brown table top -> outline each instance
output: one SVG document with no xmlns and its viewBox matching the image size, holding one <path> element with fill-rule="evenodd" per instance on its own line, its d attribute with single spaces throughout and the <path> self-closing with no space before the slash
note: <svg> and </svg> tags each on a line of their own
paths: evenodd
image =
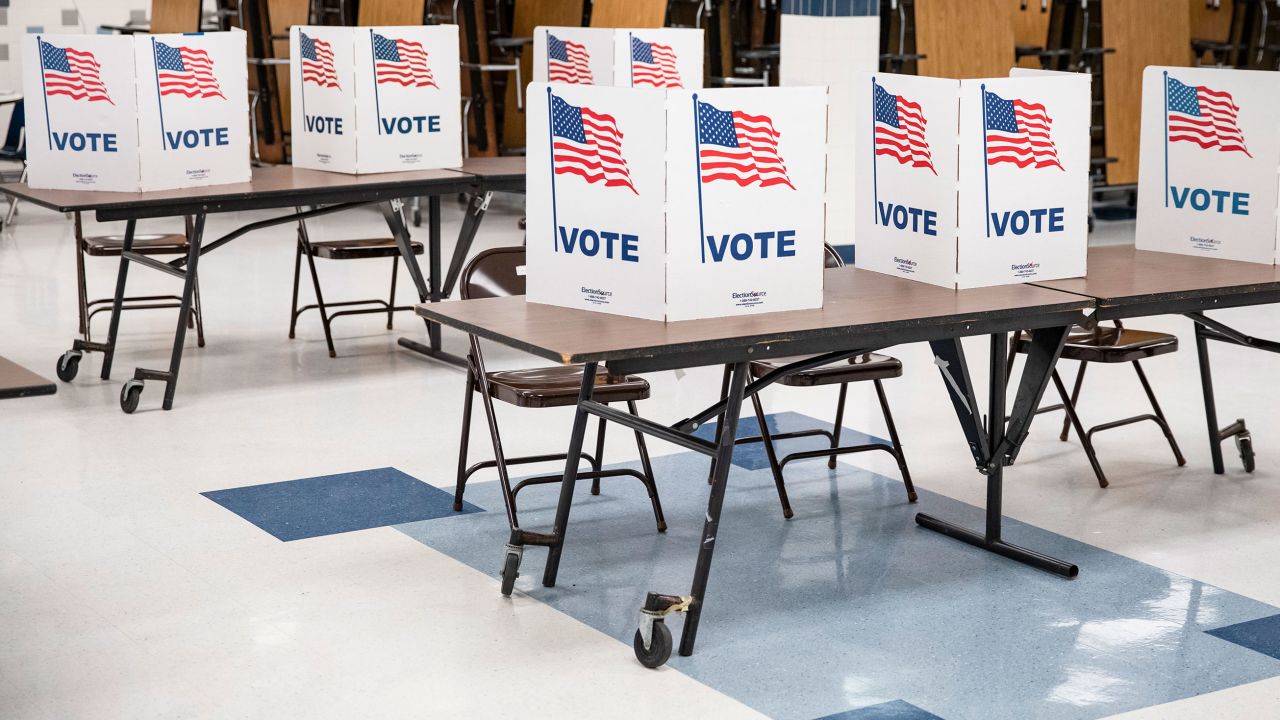
<svg viewBox="0 0 1280 720">
<path fill-rule="evenodd" d="M 0 399 L 4 399 L 53 394 L 57 391 L 54 383 L 0 356 Z"/>
<path fill-rule="evenodd" d="M 510 179 L 523 179 L 526 174 L 526 159 L 522 156 L 505 156 L 503 157 L 479 157 L 467 158 L 459 170 L 463 172 L 487 178 Z"/>
<path fill-rule="evenodd" d="M 1034 283 L 1041 287 L 1064 291 L 1097 299 L 1099 319 L 1170 313 L 1280 301 L 1280 269 L 1276 266 L 1158 252 L 1140 251 L 1131 246 L 1092 247 L 1088 252 L 1088 277 Z"/>
<path fill-rule="evenodd" d="M 197 212 L 223 212 L 232 210 L 363 201 L 373 201 L 465 189 L 472 181 L 468 175 L 455 170 L 437 169 L 358 175 L 295 168 L 283 165 L 254 168 L 250 182 L 144 192 L 120 192 L 34 189 L 23 183 L 0 184 L 0 191 L 60 212 L 99 211 L 101 219 L 105 211 L 113 220 L 129 216 L 148 217 Z"/>
<path fill-rule="evenodd" d="M 957 291 L 851 267 L 826 271 L 824 308 L 666 323 L 526 302 L 523 296 L 419 304 L 418 315 L 562 364 L 605 360 L 623 371 L 652 370 L 838 350 L 882 348 L 901 343 L 1083 322 L 1083 312 L 1095 304 L 1089 298 L 1027 285 L 1011 285 Z"/>
</svg>

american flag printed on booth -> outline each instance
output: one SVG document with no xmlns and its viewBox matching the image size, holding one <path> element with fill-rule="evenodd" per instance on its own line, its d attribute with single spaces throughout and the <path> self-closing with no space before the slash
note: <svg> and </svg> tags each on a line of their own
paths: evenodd
<svg viewBox="0 0 1280 720">
<path fill-rule="evenodd" d="M 658 43 L 646 42 L 632 35 L 631 46 L 632 86 L 644 85 L 662 88 L 683 88 L 677 66 L 678 57 L 672 47 Z"/>
<path fill-rule="evenodd" d="M 578 175 L 591 184 L 598 183 L 613 187 L 625 187 L 638 194 L 630 175 L 623 153 L 623 136 L 613 116 L 596 112 L 585 106 L 574 106 L 552 93 L 550 97 L 552 105 L 552 163 L 554 175 L 569 174 Z"/>
<path fill-rule="evenodd" d="M 575 84 L 590 84 L 594 82 L 590 66 L 590 56 L 585 46 L 579 43 L 563 40 L 549 33 L 547 37 L 548 69 L 548 81 Z"/>
<path fill-rule="evenodd" d="M 1056 167 L 1064 171 L 1051 135 L 1052 120 L 1044 105 L 1016 99 L 1007 100 L 994 93 L 983 89 L 987 164 L 1011 163 L 1020 168 L 1033 168 Z"/>
<path fill-rule="evenodd" d="M 925 133 L 927 123 L 920 105 L 901 96 L 888 93 L 878 82 L 874 87 L 874 140 L 875 154 L 895 158 L 900 164 L 929 169 L 936 175 Z"/>
<path fill-rule="evenodd" d="M 336 72 L 334 55 L 330 43 L 310 37 L 304 32 L 300 32 L 299 42 L 301 58 L 301 73 L 303 84 L 310 83 L 323 87 L 339 88 Z"/>
<path fill-rule="evenodd" d="M 1169 142 L 1192 142 L 1205 149 L 1216 149 L 1220 152 L 1239 151 L 1250 157 L 1243 134 L 1238 125 L 1239 109 L 1230 93 L 1213 90 L 1204 86 L 1190 86 L 1169 76 L 1167 90 L 1167 129 Z"/>
<path fill-rule="evenodd" d="M 736 110 L 721 110 L 704 101 L 695 101 L 697 106 L 697 119 L 700 177 L 703 184 L 719 180 L 731 181 L 742 187 L 754 185 L 765 187 L 784 185 L 794 190 L 778 147 L 780 135 L 769 116 L 750 114 Z"/>
<path fill-rule="evenodd" d="M 375 67 L 376 84 L 396 84 L 407 87 L 438 87 L 428 63 L 429 54 L 420 42 L 389 38 L 380 34 L 372 33 Z"/>
<path fill-rule="evenodd" d="M 46 96 L 65 95 L 75 100 L 104 101 L 113 104 L 100 74 L 101 67 L 92 53 L 71 48 L 61 48 L 37 38 L 42 66 L 45 92 Z"/>
<path fill-rule="evenodd" d="M 211 98 L 215 97 L 225 99 L 213 70 L 213 62 L 206 50 L 183 46 L 173 47 L 157 41 L 155 45 L 155 62 L 160 95 L 182 95 L 189 98 Z"/>
</svg>

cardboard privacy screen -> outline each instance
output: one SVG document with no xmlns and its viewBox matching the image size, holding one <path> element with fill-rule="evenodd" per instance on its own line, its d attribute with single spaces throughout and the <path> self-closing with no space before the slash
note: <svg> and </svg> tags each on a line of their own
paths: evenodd
<svg viewBox="0 0 1280 720">
<path fill-rule="evenodd" d="M 292 27 L 290 35 L 291 57 L 298 59 L 291 65 L 293 158 L 294 166 L 350 173 L 371 173 L 459 166 L 463 160 L 457 26 L 450 25 L 399 27 Z"/>
<path fill-rule="evenodd" d="M 1144 72 L 1136 246 L 1142 249 L 1271 264 L 1276 261 L 1278 170 L 1280 166 L 1280 76 L 1273 72 L 1171 67 L 1148 67 Z"/>
<path fill-rule="evenodd" d="M 822 302 L 825 94 L 821 88 L 696 91 L 616 88 L 535 83 L 529 88 L 527 288 L 530 301 L 658 320 L 677 320 L 820 307 Z"/>
<path fill-rule="evenodd" d="M 1087 232 L 1089 77 L 1063 73 L 1051 77 L 954 80 L 881 74 L 868 75 L 858 120 L 856 264 L 861 267 L 948 287 L 966 288 L 1080 276 L 1086 272 Z"/>
<path fill-rule="evenodd" d="M 614 85 L 622 87 L 647 87 L 697 89 L 703 87 L 704 34 L 699 29 L 619 29 L 614 31 Z"/>
<path fill-rule="evenodd" d="M 540 26 L 535 28 L 533 36 L 533 81 L 571 84 L 604 85 L 613 84 L 614 67 L 614 30 L 605 28 L 555 27 Z"/>
<path fill-rule="evenodd" d="M 205 34 L 114 36 L 78 35 L 28 35 L 24 40 L 24 91 L 31 109 L 27 114 L 30 181 L 31 187 L 131 191 L 189 187 L 248 181 L 250 176 L 245 35 L 241 31 Z"/>
</svg>

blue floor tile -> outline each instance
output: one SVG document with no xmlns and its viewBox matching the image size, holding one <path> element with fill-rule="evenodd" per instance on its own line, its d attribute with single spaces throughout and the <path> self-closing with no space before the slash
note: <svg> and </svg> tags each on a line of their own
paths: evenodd
<svg viewBox="0 0 1280 720">
<path fill-rule="evenodd" d="M 818 720 L 944 720 L 935 715 L 902 700 L 897 700 L 829 715 Z"/>
<path fill-rule="evenodd" d="M 1209 630 L 1208 634 L 1280 660 L 1280 614 L 1279 614 Z"/>
<path fill-rule="evenodd" d="M 876 707 L 894 711 L 896 699 L 950 720 L 1091 720 L 1280 675 L 1280 660 L 1209 635 L 1204 631 L 1280 614 L 1280 609 L 1006 517 L 1006 539 L 1080 564 L 1080 577 L 1067 581 L 917 527 L 917 511 L 981 528 L 981 509 L 921 488 L 919 504 L 907 504 L 901 481 L 846 465 L 829 471 L 822 462 L 803 462 L 787 467 L 788 488 L 796 516 L 784 521 L 769 471 L 732 467 L 717 539 L 715 560 L 694 656 L 670 658 L 671 667 L 774 718 L 805 720 Z M 707 502 L 706 458 L 690 452 L 653 458 L 669 531 L 655 533 L 648 498 L 639 483 L 606 484 L 598 497 L 580 482 L 556 588 L 540 586 L 545 552 L 526 552 L 516 589 L 618 640 L 618 653 L 630 654 L 640 606 L 648 590 L 683 595 L 689 589 Z M 489 512 L 398 526 L 405 534 L 496 578 L 509 532 L 503 513 Z M 558 487 L 531 487 L 521 495 L 521 521 L 528 530 L 552 527 Z M 497 482 L 480 482 L 468 487 L 468 496 L 491 509 L 501 504 Z M 684 619 L 668 620 L 678 640 Z"/>
<path fill-rule="evenodd" d="M 815 429 L 832 430 L 833 422 L 820 420 L 795 412 L 781 412 L 766 415 L 770 432 L 774 434 Z M 739 445 L 734 448 L 733 465 L 749 470 L 768 469 L 767 455 L 761 442 Z M 777 441 L 774 446 L 779 458 L 793 452 L 829 447 L 830 443 L 825 437 L 815 436 Z M 841 434 L 840 445 L 847 446 L 876 443 L 888 446 L 890 441 L 845 427 Z M 748 412 L 739 420 L 737 437 L 759 436 L 759 424 L 753 413 Z M 717 423 L 711 422 L 700 427 L 694 434 L 703 439 L 714 441 Z M 837 390 L 830 388 L 833 418 Z M 824 459 L 816 458 L 805 462 L 822 463 Z M 795 465 L 789 464 L 788 469 Z"/>
<path fill-rule="evenodd" d="M 288 541 L 445 517 L 453 514 L 451 493 L 422 482 L 394 468 L 381 468 L 361 471 L 206 492 L 202 494 L 282 541 Z M 481 507 L 464 502 L 463 513 L 482 511 Z"/>
</svg>

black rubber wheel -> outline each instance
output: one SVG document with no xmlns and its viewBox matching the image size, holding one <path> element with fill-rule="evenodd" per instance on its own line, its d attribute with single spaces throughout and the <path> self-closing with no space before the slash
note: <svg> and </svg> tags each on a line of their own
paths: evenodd
<svg viewBox="0 0 1280 720">
<path fill-rule="evenodd" d="M 1256 467 L 1255 456 L 1252 444 L 1252 440 L 1250 436 L 1236 436 L 1236 444 L 1244 469 L 1248 473 L 1253 473 Z"/>
<path fill-rule="evenodd" d="M 671 632 L 663 620 L 655 620 L 652 629 L 652 641 L 650 646 L 646 651 L 641 633 L 638 629 L 633 638 L 633 646 L 637 660 L 644 666 L 651 669 L 660 667 L 668 661 L 673 648 L 673 642 Z"/>
<path fill-rule="evenodd" d="M 516 579 L 519 575 L 519 568 L 521 559 L 520 555 L 513 552 L 505 556 L 503 568 L 501 575 L 501 592 L 503 596 L 509 597 L 512 593 Z"/>
<path fill-rule="evenodd" d="M 137 409 L 143 388 L 142 384 L 132 383 L 126 383 L 122 388 L 120 398 L 120 403 L 122 411 L 127 414 L 131 414 Z"/>
<path fill-rule="evenodd" d="M 81 356 L 77 351 L 68 351 L 59 358 L 57 364 L 56 373 L 58 378 L 64 382 L 72 382 L 77 375 Z"/>
</svg>

